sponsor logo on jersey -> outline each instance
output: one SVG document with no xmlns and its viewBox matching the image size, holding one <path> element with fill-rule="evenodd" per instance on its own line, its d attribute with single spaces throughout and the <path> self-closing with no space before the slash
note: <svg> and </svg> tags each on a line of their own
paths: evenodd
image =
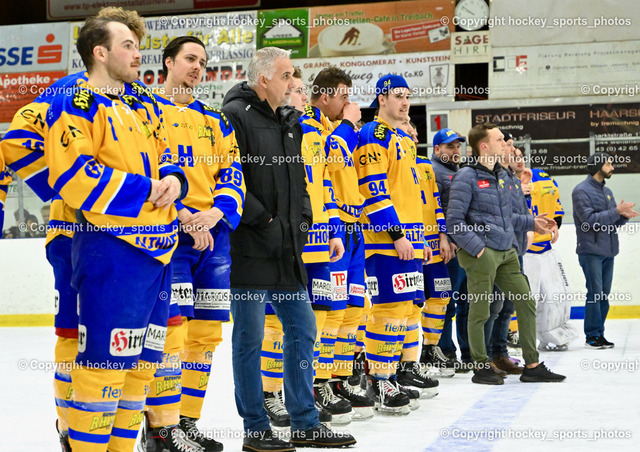
<svg viewBox="0 0 640 452">
<path fill-rule="evenodd" d="M 489 188 L 490 186 L 490 184 L 488 180 L 479 180 L 481 181 L 477 181 L 477 184 L 480 189 Z"/>
<path fill-rule="evenodd" d="M 366 283 L 368 295 L 370 298 L 374 296 L 378 296 L 379 294 L 377 277 L 373 276 L 367 277 L 366 282 Z"/>
<path fill-rule="evenodd" d="M 351 284 L 349 286 L 349 295 L 361 297 L 364 297 L 365 293 L 365 285 Z"/>
<path fill-rule="evenodd" d="M 85 139 L 83 133 L 78 129 L 70 125 L 68 127 L 69 131 L 63 131 L 60 141 L 63 147 L 68 147 L 71 142 L 76 140 Z"/>
<path fill-rule="evenodd" d="M 72 105 L 77 108 L 84 111 L 89 111 L 94 101 L 93 94 L 88 90 L 84 89 L 80 89 L 75 92 L 72 102 Z"/>
<path fill-rule="evenodd" d="M 196 294 L 194 307 L 195 309 L 218 310 L 229 310 L 231 297 L 230 294 L 230 289 L 197 289 Z"/>
<path fill-rule="evenodd" d="M 167 329 L 168 328 L 153 324 L 149 324 L 145 338 L 144 347 L 152 350 L 159 351 L 163 351 L 166 338 Z"/>
<path fill-rule="evenodd" d="M 325 297 L 332 297 L 332 286 L 331 281 L 323 280 L 314 278 L 312 281 L 312 295 L 316 296 Z"/>
<path fill-rule="evenodd" d="M 192 306 L 194 302 L 193 288 L 191 283 L 176 283 L 171 286 L 172 291 L 171 298 L 171 304 L 177 303 L 181 306 Z"/>
<path fill-rule="evenodd" d="M 26 108 L 22 110 L 21 109 L 20 114 L 26 121 L 30 123 L 35 127 L 41 130 L 44 130 L 45 122 L 41 114 L 36 112 L 30 108 Z"/>
<path fill-rule="evenodd" d="M 79 324 L 78 327 L 78 352 L 81 353 L 85 352 L 86 348 L 87 336 L 87 330 L 85 325 Z"/>
<path fill-rule="evenodd" d="M 146 328 L 129 329 L 127 328 L 115 328 L 111 330 L 110 339 L 110 354 L 113 356 L 134 356 L 140 354 L 142 350 Z"/>
<path fill-rule="evenodd" d="M 171 376 L 155 382 L 155 395 L 158 396 L 168 391 L 174 392 L 181 387 L 181 376 Z"/>
<path fill-rule="evenodd" d="M 448 291 L 452 290 L 452 287 L 450 278 L 434 278 L 434 288 L 436 292 Z"/>
<path fill-rule="evenodd" d="M 380 152 L 372 151 L 370 151 L 366 153 L 368 154 L 364 154 L 359 157 L 359 161 L 360 165 L 365 165 L 369 163 L 380 163 L 382 157 Z"/>
<path fill-rule="evenodd" d="M 389 129 L 386 125 L 380 123 L 380 124 L 376 125 L 375 129 L 373 134 L 375 138 L 381 141 L 386 141 L 387 135 Z"/>
<path fill-rule="evenodd" d="M 266 369 L 267 370 L 277 369 L 282 370 L 283 368 L 283 360 L 281 359 L 277 359 L 273 360 L 270 360 L 267 362 Z"/>
<path fill-rule="evenodd" d="M 392 277 L 393 289 L 396 294 L 413 292 L 420 289 L 421 281 L 423 286 L 423 281 L 422 274 L 418 272 L 414 272 L 410 273 L 394 274 Z"/>
<path fill-rule="evenodd" d="M 333 292 L 333 299 L 342 301 L 348 299 L 347 285 L 347 271 L 342 271 L 340 272 L 331 272 L 331 280 Z"/>
<path fill-rule="evenodd" d="M 57 315 L 59 312 L 60 295 L 58 290 L 55 290 L 54 293 L 54 315 Z"/>
<path fill-rule="evenodd" d="M 204 138 L 209 140 L 212 146 L 215 144 L 215 137 L 214 132 L 212 127 L 208 126 L 198 125 L 198 138 Z"/>
</svg>

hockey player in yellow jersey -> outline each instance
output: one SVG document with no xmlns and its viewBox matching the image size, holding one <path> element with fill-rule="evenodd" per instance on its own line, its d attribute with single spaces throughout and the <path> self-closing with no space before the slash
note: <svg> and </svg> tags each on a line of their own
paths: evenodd
<svg viewBox="0 0 640 452">
<path fill-rule="evenodd" d="M 178 248 L 172 257 L 172 308 L 178 308 L 182 316 L 182 325 L 169 323 L 163 364 L 156 374 L 147 401 L 148 427 L 143 441 L 145 450 L 154 451 L 163 448 L 179 450 L 184 438 L 163 436 L 161 432 L 178 425 L 187 435 L 188 439 L 208 451 L 223 451 L 222 444 L 200 433 L 194 423 L 199 419 L 208 385 L 213 352 L 222 340 L 222 322 L 229 321 L 230 290 L 229 285 L 230 258 L 229 253 L 229 233 L 234 230 L 240 220 L 245 192 L 245 188 L 234 131 L 224 114 L 193 98 L 194 90 L 201 81 L 206 65 L 207 57 L 204 44 L 197 37 L 183 36 L 172 40 L 163 52 L 163 68 L 167 83 L 154 94 L 162 112 L 168 142 L 174 163 L 182 168 L 189 183 L 189 190 L 185 198 L 177 203 L 180 225 Z"/>
<path fill-rule="evenodd" d="M 408 117 L 410 90 L 403 77 L 389 74 L 379 79 L 376 85 L 376 97 L 371 106 L 378 108 L 378 113 L 372 122 L 365 124 L 360 132 L 358 149 L 354 154 L 361 193 L 365 196 L 363 221 L 367 277 L 376 282 L 376 291 L 372 291 L 372 305 L 365 333 L 365 347 L 369 368 L 369 376 L 376 392 L 376 406 L 383 411 L 406 414 L 411 399 L 418 397 L 413 390 L 399 386 L 396 377 L 396 369 L 405 337 L 407 321 L 413 311 L 413 305 L 424 301 L 422 265 L 423 257 L 430 258 L 431 251 L 425 244 L 419 170 L 416 165 L 416 148 L 410 136 L 397 127 Z M 421 375 L 415 374 L 414 379 L 419 380 Z"/>
<path fill-rule="evenodd" d="M 364 419 L 372 416 L 371 399 L 364 400 L 359 393 L 358 377 L 353 375 L 353 367 L 356 354 L 356 338 L 358 327 L 364 312 L 365 273 L 364 268 L 364 239 L 359 221 L 365 197 L 359 191 L 353 153 L 357 145 L 357 135 L 355 125 L 361 117 L 359 105 L 349 101 L 349 92 L 352 82 L 349 74 L 334 66 L 320 70 L 311 87 L 310 103 L 306 106 L 302 124 L 318 129 L 325 141 L 324 146 L 341 222 L 345 238 L 345 254 L 339 261 L 330 263 L 330 268 L 334 299 L 328 312 L 323 335 L 324 349 L 329 351 L 326 356 L 321 356 L 319 362 L 327 369 L 316 376 L 315 391 L 316 395 L 322 394 L 319 403 L 326 407 L 339 405 L 336 393 L 357 408 L 353 418 Z"/>
<path fill-rule="evenodd" d="M 531 211 L 533 215 L 546 214 L 556 222 L 550 233 L 543 235 L 535 233 L 532 242 L 523 258 L 523 271 L 527 276 L 532 291 L 540 300 L 536 314 L 537 325 L 538 349 L 542 351 L 564 351 L 568 349 L 568 343 L 578 337 L 578 333 L 569 323 L 571 303 L 569 295 L 570 289 L 564 267 L 559 253 L 551 247 L 558 239 L 564 211 L 560 200 L 558 184 L 547 172 L 540 169 L 531 169 L 529 174 L 525 172 L 522 151 L 516 148 L 515 153 L 516 161 L 513 169 L 520 180 Z"/>
<path fill-rule="evenodd" d="M 423 267 L 425 300 L 424 304 L 414 304 L 413 311 L 408 321 L 398 373 L 398 380 L 402 385 L 413 386 L 415 374 L 419 374 L 418 384 L 422 383 L 422 393 L 424 397 L 434 396 L 438 394 L 438 382 L 429 378 L 428 371 L 435 377 L 452 377 L 454 370 L 441 368 L 435 361 L 434 357 L 439 351 L 437 344 L 442 333 L 445 312 L 451 290 L 451 284 L 445 263 L 450 259 L 450 250 L 446 236 L 446 228 L 434 171 L 430 160 L 418 154 L 416 161 L 419 172 L 424 225 L 425 241 L 432 250 L 432 261 Z M 411 132 L 415 130 L 410 123 L 405 122 L 399 127 L 409 134 L 417 146 L 417 138 Z M 417 359 L 420 342 L 422 345 L 419 364 Z M 420 323 L 422 327 L 422 335 L 420 335 Z"/>
<path fill-rule="evenodd" d="M 72 244 L 73 286 L 79 293 L 78 353 L 71 375 L 73 395 L 69 403 L 69 437 L 73 451 L 132 450 L 142 414 L 147 387 L 153 378 L 155 363 L 161 361 L 169 309 L 168 290 L 169 262 L 177 241 L 175 200 L 184 197 L 188 187 L 183 172 L 170 161 L 161 123 L 154 108 L 137 97 L 126 93 L 124 84 L 133 82 L 137 78 L 141 55 L 138 50 L 139 39 L 144 35 L 144 22 L 134 11 L 127 17 L 90 17 L 85 23 L 78 37 L 78 50 L 88 71 L 88 80 L 79 82 L 67 95 L 54 98 L 47 114 L 44 145 L 50 185 L 75 212 L 80 222 Z"/>
</svg>

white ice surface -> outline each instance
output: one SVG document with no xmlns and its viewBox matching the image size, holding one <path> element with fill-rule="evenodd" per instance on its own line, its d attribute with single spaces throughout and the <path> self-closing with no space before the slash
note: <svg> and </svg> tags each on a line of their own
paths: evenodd
<svg viewBox="0 0 640 452">
<path fill-rule="evenodd" d="M 606 337 L 617 345 L 611 350 L 586 350 L 582 339 L 574 341 L 565 353 L 541 353 L 541 359 L 553 370 L 568 376 L 562 384 L 523 384 L 514 376 L 508 377 L 504 386 L 494 387 L 472 384 L 469 374 L 458 374 L 450 380 L 441 380 L 440 393 L 436 398 L 422 401 L 420 409 L 402 417 L 376 416 L 371 420 L 345 426 L 359 440 L 354 450 L 378 452 L 445 451 L 583 451 L 587 450 L 640 451 L 640 320 L 607 320 Z M 60 451 L 54 425 L 56 415 L 52 393 L 53 371 L 44 367 L 51 365 L 55 340 L 52 328 L 0 328 L 0 368 L 5 374 L 0 410 L 0 451 Z M 224 327 L 224 341 L 216 351 L 200 428 L 212 432 L 225 446 L 225 451 L 240 451 L 242 424 L 235 407 L 231 366 L 230 325 Z M 572 321 L 578 329 L 582 331 L 582 321 Z M 534 437 L 545 435 L 545 440 Z"/>
</svg>

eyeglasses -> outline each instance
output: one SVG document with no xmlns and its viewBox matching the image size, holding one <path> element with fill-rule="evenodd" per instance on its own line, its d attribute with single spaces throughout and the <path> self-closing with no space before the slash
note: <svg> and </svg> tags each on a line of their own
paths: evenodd
<svg viewBox="0 0 640 452">
<path fill-rule="evenodd" d="M 308 90 L 308 87 L 304 85 L 303 85 L 293 91 L 296 93 L 302 95 L 307 94 Z"/>
</svg>

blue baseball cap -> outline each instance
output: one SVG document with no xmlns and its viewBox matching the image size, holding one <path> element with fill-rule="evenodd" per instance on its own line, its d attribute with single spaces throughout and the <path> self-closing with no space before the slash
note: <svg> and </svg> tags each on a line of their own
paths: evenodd
<svg viewBox="0 0 640 452">
<path fill-rule="evenodd" d="M 438 131 L 435 135 L 433 141 L 433 147 L 445 143 L 449 143 L 458 140 L 461 142 L 466 142 L 466 139 L 464 137 L 460 136 L 454 131 L 448 128 L 445 128 Z"/>
<path fill-rule="evenodd" d="M 375 99 L 370 105 L 370 107 L 377 108 L 379 107 L 378 98 L 378 94 L 384 94 L 394 88 L 398 88 L 403 87 L 409 89 L 409 87 L 406 81 L 402 76 L 391 74 L 387 74 L 379 79 L 376 84 L 375 95 Z"/>
</svg>

